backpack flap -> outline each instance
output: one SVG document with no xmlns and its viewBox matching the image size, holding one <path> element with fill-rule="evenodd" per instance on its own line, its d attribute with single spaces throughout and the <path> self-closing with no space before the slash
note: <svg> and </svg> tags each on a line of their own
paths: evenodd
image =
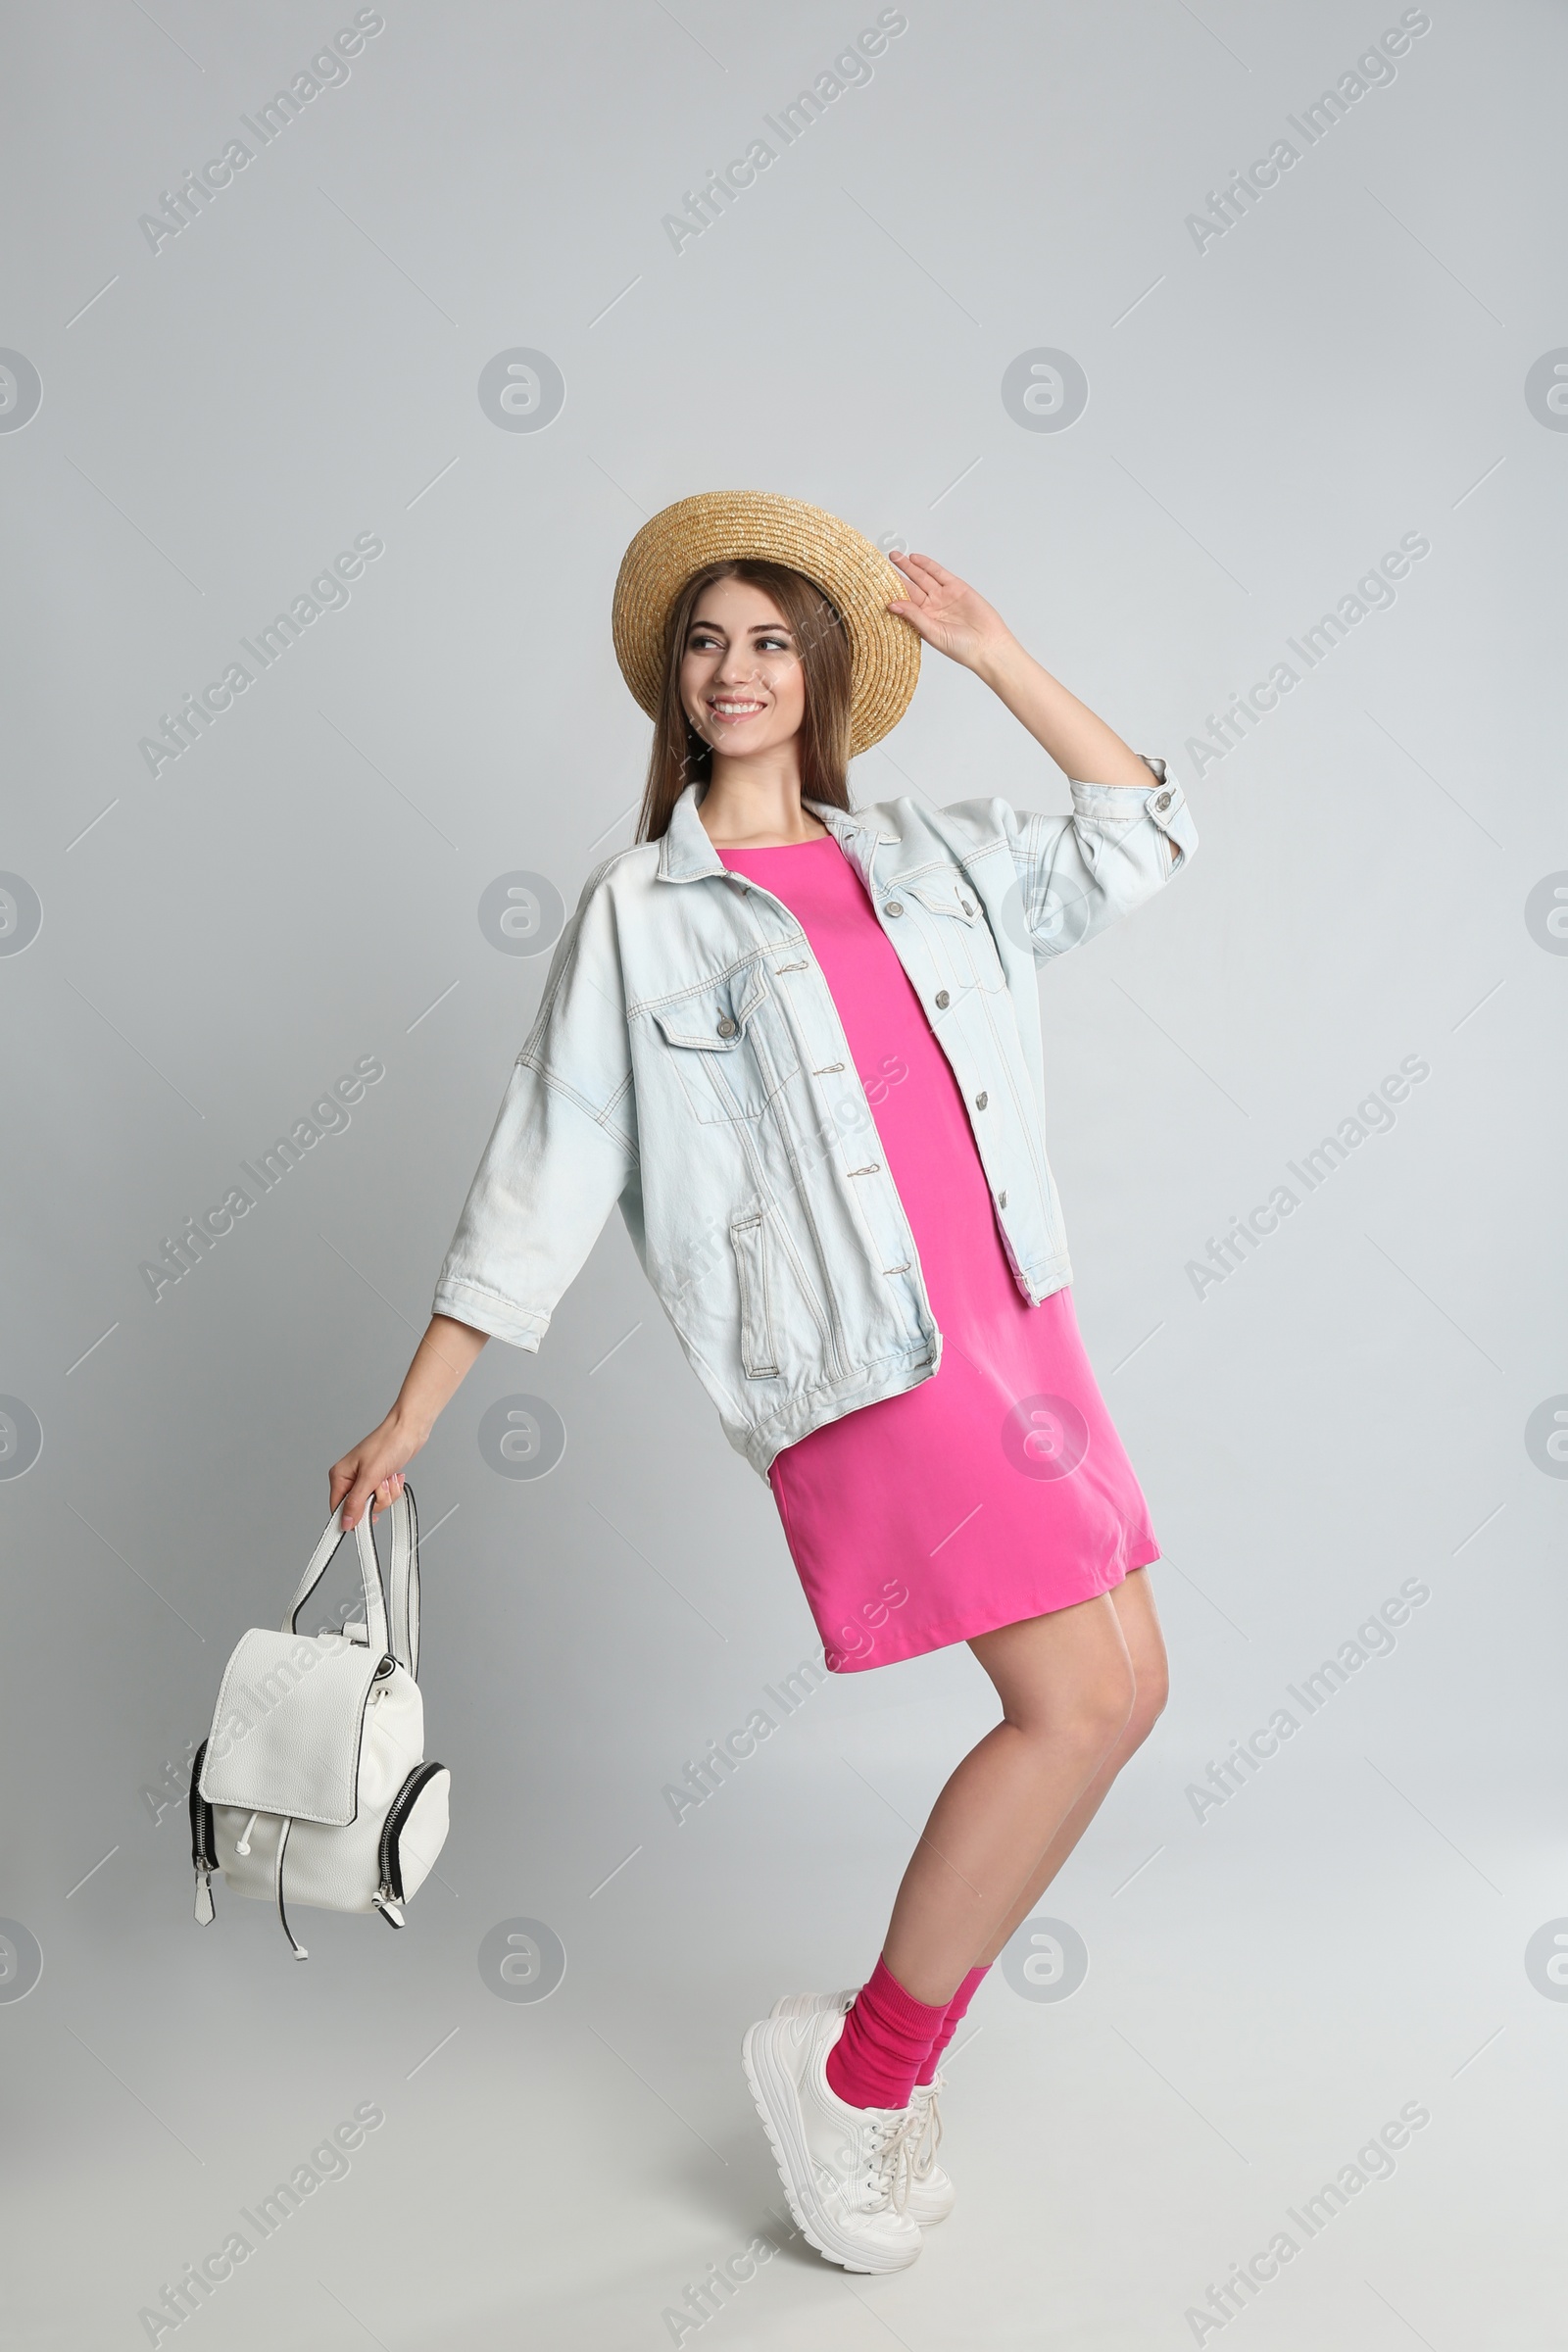
<svg viewBox="0 0 1568 2352">
<path fill-rule="evenodd" d="M 200 1794 L 204 1801 L 344 1827 L 356 1818 L 361 1748 L 367 1704 L 383 1658 L 380 1650 L 331 1634 L 316 1637 L 253 1628 L 237 1644 L 223 1677 L 200 1776 Z"/>
</svg>

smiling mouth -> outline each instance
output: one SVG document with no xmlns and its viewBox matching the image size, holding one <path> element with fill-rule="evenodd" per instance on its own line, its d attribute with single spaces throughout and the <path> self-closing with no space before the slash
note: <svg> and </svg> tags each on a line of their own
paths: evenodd
<svg viewBox="0 0 1568 2352">
<path fill-rule="evenodd" d="M 712 716 L 728 723 L 738 723 L 760 713 L 766 707 L 761 701 L 724 697 L 709 699 L 708 708 Z"/>
</svg>

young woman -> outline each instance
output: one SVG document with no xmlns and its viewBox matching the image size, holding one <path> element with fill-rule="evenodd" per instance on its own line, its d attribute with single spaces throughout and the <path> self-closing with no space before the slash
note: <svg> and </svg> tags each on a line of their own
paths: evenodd
<svg viewBox="0 0 1568 2352">
<path fill-rule="evenodd" d="M 1181 791 L 1045 671 L 974 590 L 923 555 L 893 560 L 819 509 L 758 494 L 707 494 L 663 511 L 633 540 L 617 582 L 613 633 L 623 672 L 656 727 L 638 844 L 592 874 L 561 943 L 437 1287 L 434 1315 L 389 1416 L 330 1472 L 346 1527 L 383 1507 L 489 1335 L 533 1349 L 613 1203 L 732 1442 L 769 1481 L 831 1671 L 862 1670 L 964 1640 L 995 1686 L 1003 1718 L 951 1774 L 904 1876 L 873 1975 L 857 1992 L 786 1996 L 745 2036 L 744 2067 L 799 2225 L 823 2255 L 862 2272 L 905 2267 L 955 2198 L 936 2157 L 938 2062 L 987 1970 L 1061 1866 L 1164 1702 L 1164 1652 L 1146 1569 L 1158 1555 L 1144 1499 L 1102 1401 L 1075 1325 L 1064 1233 L 1044 1144 L 1038 969 L 1151 896 L 1197 848 Z M 847 762 L 895 723 L 913 690 L 922 641 L 982 678 L 1071 780 L 1072 816 L 1026 815 L 985 797 L 940 808 L 906 798 L 851 811 Z"/>
</svg>

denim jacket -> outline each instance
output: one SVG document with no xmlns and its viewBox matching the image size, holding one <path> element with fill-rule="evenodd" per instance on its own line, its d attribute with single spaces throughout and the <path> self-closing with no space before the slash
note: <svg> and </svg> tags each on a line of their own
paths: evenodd
<svg viewBox="0 0 1568 2352">
<path fill-rule="evenodd" d="M 516 1060 L 437 1285 L 434 1310 L 532 1351 L 616 1202 L 654 1289 L 732 1443 L 764 1477 L 774 1454 L 820 1425 L 931 1378 L 942 1353 L 914 1244 L 834 1001 L 801 925 L 777 897 L 726 869 L 699 818 L 695 784 L 678 801 L 663 838 L 617 854 L 594 871 L 555 951 L 538 1015 Z M 1071 816 L 1019 813 L 998 798 L 934 808 L 906 798 L 850 811 L 808 803 L 856 869 L 958 1081 L 1013 1278 L 1031 1305 L 1070 1283 L 1072 1270 L 1044 1138 L 1042 1032 L 1037 971 L 1150 898 L 1197 850 L 1197 832 L 1180 787 L 1155 760 L 1148 788 L 1073 782 Z"/>
</svg>

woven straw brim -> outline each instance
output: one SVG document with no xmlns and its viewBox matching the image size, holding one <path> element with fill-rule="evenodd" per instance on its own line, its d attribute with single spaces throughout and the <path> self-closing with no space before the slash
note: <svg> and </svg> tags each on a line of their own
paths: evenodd
<svg viewBox="0 0 1568 2352">
<path fill-rule="evenodd" d="M 612 637 L 618 663 L 635 700 L 651 717 L 658 712 L 665 660 L 665 630 L 671 607 L 692 575 L 712 563 L 753 557 L 788 565 L 815 582 L 834 604 L 849 636 L 852 656 L 851 757 L 869 749 L 899 723 L 918 680 L 921 641 L 909 622 L 885 611 L 886 601 L 906 595 L 906 584 L 882 553 L 862 534 L 826 511 L 791 498 L 759 492 L 710 492 L 680 500 L 653 516 L 630 542 L 617 576 L 612 605 Z"/>
</svg>

